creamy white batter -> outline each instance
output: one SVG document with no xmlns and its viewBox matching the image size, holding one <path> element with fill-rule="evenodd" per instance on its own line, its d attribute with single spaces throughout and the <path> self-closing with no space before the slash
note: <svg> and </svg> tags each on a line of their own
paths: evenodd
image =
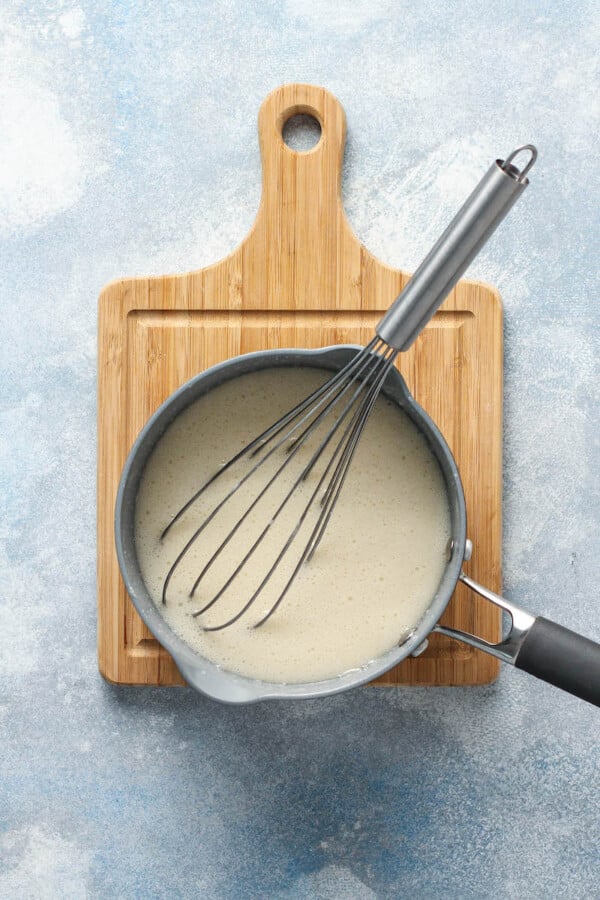
<svg viewBox="0 0 600 900">
<path fill-rule="evenodd" d="M 192 533 L 249 466 L 246 462 L 220 477 L 160 542 L 160 534 L 176 512 L 210 475 L 255 436 L 331 375 L 308 369 L 272 369 L 240 377 L 213 390 L 179 416 L 158 443 L 144 472 L 136 504 L 136 547 L 143 577 L 150 593 L 167 622 L 193 648 L 225 669 L 271 682 L 312 682 L 361 667 L 408 636 L 432 601 L 446 565 L 445 549 L 450 535 L 449 507 L 439 466 L 415 426 L 397 406 L 381 396 L 369 419 L 326 534 L 311 562 L 303 566 L 280 607 L 262 627 L 252 628 L 276 600 L 300 555 L 316 519 L 310 514 L 284 561 L 251 608 L 236 624 L 217 632 L 204 632 L 202 626 L 223 623 L 244 605 L 275 560 L 323 472 L 315 470 L 296 493 L 238 577 L 209 611 L 197 619 L 191 614 L 213 598 L 266 525 L 309 456 L 310 449 L 298 451 L 200 583 L 193 598 L 188 597 L 194 581 L 218 545 L 286 456 L 277 452 L 222 509 L 181 562 L 169 585 L 165 606 L 160 600 L 166 572 Z"/>
</svg>

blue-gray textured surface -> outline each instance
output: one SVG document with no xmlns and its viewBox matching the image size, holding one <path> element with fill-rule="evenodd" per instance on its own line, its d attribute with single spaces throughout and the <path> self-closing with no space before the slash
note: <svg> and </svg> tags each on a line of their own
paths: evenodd
<svg viewBox="0 0 600 900">
<path fill-rule="evenodd" d="M 0 14 L 0 224 L 2 281 L 0 607 L 2 748 L 0 897 L 262 897 L 305 898 L 430 897 L 587 898 L 599 896 L 598 711 L 511 669 L 487 689 L 365 689 L 323 701 L 225 709 L 186 690 L 113 688 L 102 682 L 95 665 L 95 460 L 96 298 L 104 282 L 121 275 L 181 271 L 211 263 L 234 247 L 251 226 L 261 190 L 255 114 L 267 91 L 288 80 L 325 84 L 346 108 L 349 130 L 343 189 L 350 222 L 372 251 L 393 265 L 413 268 L 491 157 L 523 140 L 533 140 L 541 151 L 530 189 L 469 273 L 499 286 L 505 302 L 504 568 L 506 593 L 513 599 L 600 639 L 598 447 L 598 44 L 600 25 L 597 3 L 498 1 L 396 3 L 391 0 L 191 3 L 12 2 Z"/>
</svg>

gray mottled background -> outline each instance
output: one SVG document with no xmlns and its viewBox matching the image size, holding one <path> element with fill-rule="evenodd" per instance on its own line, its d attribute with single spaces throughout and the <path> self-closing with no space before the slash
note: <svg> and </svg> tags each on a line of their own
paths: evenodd
<svg viewBox="0 0 600 900">
<path fill-rule="evenodd" d="M 504 589 L 510 597 L 600 639 L 598 445 L 598 161 L 600 16 L 597 2 L 318 0 L 275 2 L 7 2 L 0 11 L 1 494 L 0 547 L 1 842 L 0 897 L 99 897 L 318 898 L 427 897 L 591 898 L 599 895 L 599 720 L 597 710 L 510 669 L 485 689 L 360 690 L 321 702 L 225 708 L 185 690 L 114 688 L 98 677 L 95 648 L 95 488 L 96 298 L 104 282 L 121 275 L 184 271 L 213 262 L 234 248 L 251 226 L 261 192 L 255 115 L 266 93 L 286 80 L 324 84 L 342 100 L 349 122 L 343 189 L 349 220 L 371 251 L 395 266 L 413 268 L 491 158 L 525 139 L 537 143 L 540 154 L 531 189 L 468 273 L 498 285 L 505 302 Z"/>
</svg>

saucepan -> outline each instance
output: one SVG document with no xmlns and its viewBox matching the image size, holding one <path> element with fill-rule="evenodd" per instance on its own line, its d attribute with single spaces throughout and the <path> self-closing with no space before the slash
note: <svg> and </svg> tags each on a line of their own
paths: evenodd
<svg viewBox="0 0 600 900">
<path fill-rule="evenodd" d="M 115 522 L 116 547 L 121 571 L 128 592 L 140 616 L 158 640 L 172 655 L 182 675 L 190 685 L 210 697 L 229 703 L 246 703 L 271 698 L 314 698 L 338 693 L 372 680 L 410 656 L 416 656 L 426 648 L 428 636 L 433 632 L 449 635 L 600 707 L 600 645 L 541 616 L 534 616 L 474 581 L 461 570 L 472 550 L 468 539 L 465 500 L 458 467 L 441 432 L 411 395 L 400 373 L 394 367 L 389 373 L 382 392 L 407 414 L 425 438 L 438 463 L 443 476 L 451 517 L 451 534 L 444 573 L 425 613 L 410 635 L 399 644 L 361 668 L 321 681 L 306 683 L 271 683 L 246 677 L 221 668 L 196 652 L 169 627 L 152 599 L 142 577 L 135 546 L 135 514 L 136 498 L 144 468 L 158 441 L 174 419 L 201 396 L 226 381 L 258 370 L 276 370 L 281 367 L 308 367 L 334 372 L 342 368 L 359 349 L 348 344 L 316 350 L 267 350 L 234 358 L 202 372 L 171 395 L 146 424 L 130 452 L 122 474 L 116 503 Z M 459 581 L 509 615 L 510 627 L 500 643 L 491 643 L 477 636 L 442 625 L 439 621 Z"/>
</svg>

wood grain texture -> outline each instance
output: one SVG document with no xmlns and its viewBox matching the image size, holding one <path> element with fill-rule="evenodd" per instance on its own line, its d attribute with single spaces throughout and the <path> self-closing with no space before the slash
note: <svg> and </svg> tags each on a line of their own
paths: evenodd
<svg viewBox="0 0 600 900">
<path fill-rule="evenodd" d="M 352 233 L 342 208 L 340 180 L 346 121 L 340 103 L 325 89 L 307 85 L 287 85 L 268 95 L 259 113 L 259 131 L 263 168 L 263 193 L 255 224 L 243 243 L 220 263 L 184 275 L 120 280 L 106 286 L 99 297 L 98 426 L 98 645 L 100 672 L 115 683 L 168 685 L 184 683 L 173 661 L 139 619 L 121 581 L 114 545 L 113 520 L 115 499 L 122 466 L 141 427 L 168 395 L 197 372 L 234 355 L 265 348 L 322 346 L 339 343 L 366 344 L 381 316 L 405 284 L 409 276 L 375 259 Z M 502 309 L 497 291 L 481 283 L 461 281 L 411 349 L 400 356 L 399 367 L 414 395 L 441 428 L 457 460 L 465 490 L 473 557 L 464 570 L 496 592 L 501 586 Z M 432 635 L 429 649 L 417 659 L 409 659 L 377 681 L 381 684 L 483 684 L 496 678 L 498 661 L 442 636 Z M 500 637 L 500 613 L 459 586 L 442 621 L 494 641 Z M 314 149 L 301 154 L 288 148 L 280 136 L 284 122 L 298 111 L 314 115 L 321 123 L 322 137 Z"/>
</svg>

